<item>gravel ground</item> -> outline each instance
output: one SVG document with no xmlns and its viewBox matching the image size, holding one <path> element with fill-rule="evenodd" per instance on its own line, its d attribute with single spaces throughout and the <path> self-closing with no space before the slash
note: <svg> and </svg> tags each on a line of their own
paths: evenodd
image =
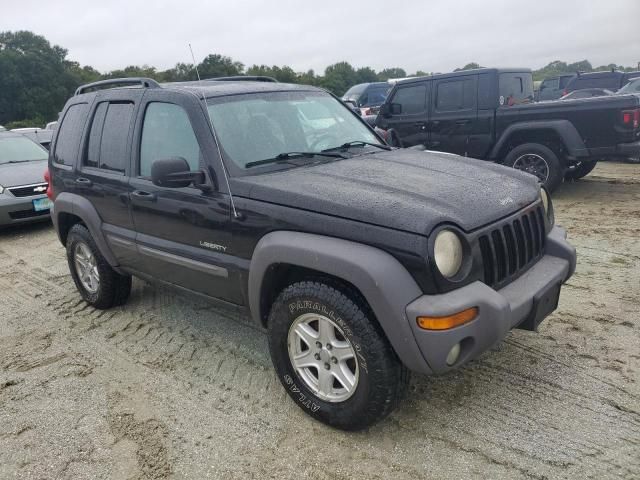
<svg viewBox="0 0 640 480">
<path fill-rule="evenodd" d="M 566 227 L 579 255 L 577 272 L 562 292 L 559 310 L 543 323 L 538 334 L 515 330 L 497 347 L 459 371 L 439 377 L 414 376 L 409 397 L 391 417 L 366 432 L 351 434 L 333 430 L 311 420 L 287 398 L 271 367 L 265 337 L 245 319 L 198 301 L 136 281 L 129 304 L 110 311 L 96 311 L 82 302 L 69 277 L 64 252 L 49 224 L 0 232 L 0 478 L 112 478 L 116 479 L 211 478 L 264 478 L 365 479 L 462 478 L 640 478 L 640 191 L 639 165 L 603 163 L 585 180 L 564 185 L 555 196 L 557 222 Z"/>
</svg>

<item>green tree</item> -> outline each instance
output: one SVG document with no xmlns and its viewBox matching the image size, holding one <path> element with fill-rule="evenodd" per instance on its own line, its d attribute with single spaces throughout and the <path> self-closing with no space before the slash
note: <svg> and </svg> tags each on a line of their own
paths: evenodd
<svg viewBox="0 0 640 480">
<path fill-rule="evenodd" d="M 395 67 L 393 68 L 387 68 L 378 73 L 378 79 L 381 81 L 386 81 L 390 79 L 403 78 L 407 77 L 406 71 L 401 68 Z"/>
<path fill-rule="evenodd" d="M 356 83 L 363 83 L 378 82 L 378 76 L 376 72 L 372 68 L 368 67 L 362 67 L 357 69 L 356 74 Z"/>
<path fill-rule="evenodd" d="M 280 82 L 287 83 L 298 83 L 298 76 L 292 68 L 287 66 L 279 67 L 275 65 L 271 67 L 264 65 L 254 65 L 247 70 L 247 75 L 258 76 L 266 76 L 274 78 Z"/>
<path fill-rule="evenodd" d="M 455 69 L 454 72 L 461 71 L 476 69 L 483 68 L 478 63 L 473 62 L 466 64 L 464 67 Z"/>
<path fill-rule="evenodd" d="M 57 46 L 52 46 L 45 38 L 26 31 L 0 32 L 0 124 L 21 120 L 30 120 L 36 125 L 42 125 L 47 121 L 56 119 L 60 109 L 75 87 L 75 79 L 68 71 L 65 64 L 66 50 Z"/>
<path fill-rule="evenodd" d="M 357 83 L 357 74 L 353 67 L 347 62 L 342 61 L 329 66 L 325 69 L 325 74 L 323 78 L 320 82 L 320 85 L 334 93 L 336 95 L 341 96 L 353 85 Z"/>
<path fill-rule="evenodd" d="M 314 70 L 311 69 L 306 72 L 298 73 L 297 76 L 297 83 L 308 85 L 318 85 L 320 80 L 316 76 Z"/>
<path fill-rule="evenodd" d="M 201 78 L 205 79 L 228 76 L 242 75 L 245 66 L 240 62 L 234 61 L 232 58 L 218 54 L 209 54 L 198 66 L 198 70 Z"/>
</svg>

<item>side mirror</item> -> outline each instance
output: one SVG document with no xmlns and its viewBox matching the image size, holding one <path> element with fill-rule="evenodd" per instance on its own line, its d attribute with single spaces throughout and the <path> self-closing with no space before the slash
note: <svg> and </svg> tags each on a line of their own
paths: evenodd
<svg viewBox="0 0 640 480">
<path fill-rule="evenodd" d="M 388 118 L 394 115 L 398 115 L 402 113 L 402 105 L 398 103 L 384 103 L 381 107 L 379 112 L 384 118 Z"/>
<path fill-rule="evenodd" d="M 188 163 L 186 159 L 182 157 L 169 157 L 171 158 L 161 159 L 154 162 L 151 167 L 151 177 L 153 184 L 160 187 L 173 188 L 182 188 L 187 187 L 193 184 L 197 186 L 206 183 L 206 178 L 203 171 L 191 171 Z"/>
</svg>

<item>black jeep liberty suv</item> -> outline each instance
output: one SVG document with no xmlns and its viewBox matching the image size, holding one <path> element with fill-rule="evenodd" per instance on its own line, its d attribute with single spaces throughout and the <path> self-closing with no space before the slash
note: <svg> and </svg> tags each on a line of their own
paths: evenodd
<svg viewBox="0 0 640 480">
<path fill-rule="evenodd" d="M 311 416 L 335 427 L 352 430 L 364 428 L 391 413 L 406 390 L 410 371 L 431 374 L 447 372 L 469 361 L 505 337 L 512 328 L 534 329 L 556 308 L 561 285 L 574 273 L 576 258 L 563 230 L 555 225 L 551 200 L 534 176 L 517 170 L 449 154 L 389 148 L 368 125 L 333 95 L 314 87 L 267 82 L 215 81 L 161 85 L 150 79 L 118 79 L 82 86 L 65 106 L 49 158 L 49 197 L 55 201 L 52 215 L 61 243 L 66 246 L 70 272 L 81 295 L 92 306 L 103 309 L 127 302 L 133 276 L 167 284 L 245 309 L 267 333 L 276 374 L 293 400 Z"/>
</svg>

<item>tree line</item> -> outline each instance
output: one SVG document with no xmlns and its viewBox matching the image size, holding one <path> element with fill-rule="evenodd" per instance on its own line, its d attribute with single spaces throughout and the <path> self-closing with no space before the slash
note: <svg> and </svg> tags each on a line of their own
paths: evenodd
<svg viewBox="0 0 640 480">
<path fill-rule="evenodd" d="M 167 70 L 159 70 L 149 65 L 133 66 L 107 72 L 101 72 L 90 66 L 80 64 L 67 58 L 67 49 L 51 44 L 46 38 L 28 31 L 0 32 L 0 124 L 8 128 L 17 128 L 25 126 L 41 126 L 56 119 L 65 102 L 78 86 L 98 80 L 123 77 L 149 77 L 161 82 L 197 81 L 196 69 L 193 64 L 179 63 Z M 273 77 L 281 82 L 315 85 L 329 90 L 337 95 L 341 95 L 354 84 L 379 81 L 410 76 L 422 76 L 436 73 L 423 71 L 409 72 L 400 67 L 386 68 L 378 72 L 369 67 L 355 67 L 345 61 L 329 65 L 321 75 L 312 70 L 297 73 L 290 66 L 246 65 L 227 56 L 209 53 L 197 66 L 202 79 L 224 76 L 243 75 L 261 75 Z M 594 68 L 588 60 L 569 64 L 559 61 L 552 62 L 543 68 L 534 71 L 534 81 L 556 74 L 579 71 L 586 72 L 613 69 L 630 71 L 634 68 L 611 64 Z M 470 63 L 455 71 L 481 67 L 476 63 Z"/>
</svg>

